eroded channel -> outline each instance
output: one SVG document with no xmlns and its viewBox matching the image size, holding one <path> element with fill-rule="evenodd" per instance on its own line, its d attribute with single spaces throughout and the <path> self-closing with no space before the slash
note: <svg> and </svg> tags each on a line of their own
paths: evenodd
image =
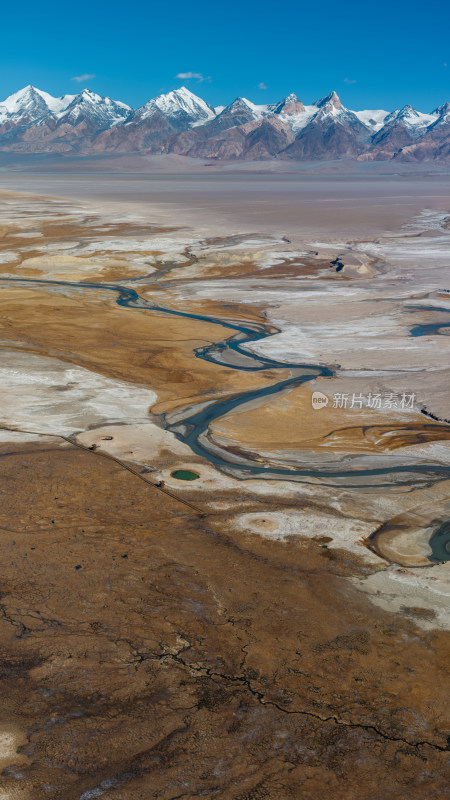
<svg viewBox="0 0 450 800">
<path fill-rule="evenodd" d="M 15 283 L 31 286 L 65 287 L 81 291 L 100 290 L 115 293 L 117 306 L 143 310 L 215 324 L 228 328 L 232 333 L 228 339 L 195 350 L 196 357 L 234 370 L 257 371 L 268 369 L 290 370 L 290 377 L 261 388 L 243 392 L 231 397 L 214 400 L 178 416 L 177 421 L 172 422 L 164 415 L 159 415 L 159 423 L 183 442 L 196 454 L 206 459 L 218 469 L 238 479 L 252 478 L 297 481 L 319 478 L 324 484 L 349 488 L 376 487 L 400 485 L 430 484 L 450 478 L 450 466 L 431 463 L 386 465 L 368 468 L 344 469 L 322 466 L 318 468 L 287 468 L 264 465 L 242 454 L 231 453 L 209 441 L 207 436 L 209 424 L 238 408 L 267 397 L 276 397 L 301 384 L 319 377 L 333 377 L 333 371 L 327 366 L 284 362 L 254 354 L 243 348 L 246 344 L 264 339 L 278 333 L 278 329 L 266 324 L 250 322 L 242 324 L 215 317 L 167 308 L 143 298 L 132 288 L 116 284 L 21 278 L 0 278 L 3 285 Z M 434 547 L 439 544 L 439 560 L 450 559 L 447 546 L 447 536 L 436 536 Z M 444 537 L 446 547 L 440 547 Z"/>
</svg>

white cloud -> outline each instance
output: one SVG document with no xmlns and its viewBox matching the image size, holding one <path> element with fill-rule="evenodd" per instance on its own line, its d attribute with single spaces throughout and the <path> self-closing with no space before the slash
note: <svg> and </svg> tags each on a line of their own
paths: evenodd
<svg viewBox="0 0 450 800">
<path fill-rule="evenodd" d="M 268 87 L 267 86 L 264 82 L 260 82 L 258 85 L 258 88 L 262 90 L 267 90 Z"/>
<path fill-rule="evenodd" d="M 346 77 L 344 80 L 344 83 L 351 85 L 356 83 L 357 81 L 355 79 L 351 79 Z"/>
<path fill-rule="evenodd" d="M 200 82 L 208 81 L 211 79 L 204 77 L 201 73 L 191 72 L 181 72 L 183 73 L 178 73 L 175 77 L 180 80 L 189 80 L 194 79 Z"/>
<path fill-rule="evenodd" d="M 70 79 L 79 83 L 87 81 L 94 79 L 97 76 L 94 74 L 85 73 L 77 76 L 74 76 Z"/>
</svg>

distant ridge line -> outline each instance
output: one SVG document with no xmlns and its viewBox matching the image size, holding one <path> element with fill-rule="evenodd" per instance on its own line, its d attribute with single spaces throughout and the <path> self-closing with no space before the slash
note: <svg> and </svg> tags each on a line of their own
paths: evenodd
<svg viewBox="0 0 450 800">
<path fill-rule="evenodd" d="M 408 105 L 390 112 L 381 109 L 357 111 L 345 108 L 335 91 L 307 106 L 294 92 L 275 103 L 258 105 L 243 97 L 238 97 L 228 105 L 215 108 L 185 87 L 157 96 L 135 110 L 123 102 L 103 97 L 88 89 L 58 98 L 29 85 L 0 102 L 0 151 L 21 154 L 38 154 L 55 153 L 65 156 L 117 155 L 122 153 L 171 154 L 214 160 L 262 160 L 275 159 L 301 161 L 347 159 L 362 161 L 394 160 L 418 162 L 450 160 L 450 102 L 445 102 L 429 113 L 421 112 Z"/>
</svg>

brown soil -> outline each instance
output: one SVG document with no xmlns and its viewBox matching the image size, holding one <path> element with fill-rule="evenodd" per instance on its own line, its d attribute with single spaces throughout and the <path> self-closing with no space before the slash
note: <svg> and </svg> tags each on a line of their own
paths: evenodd
<svg viewBox="0 0 450 800">
<path fill-rule="evenodd" d="M 383 614 L 339 576 L 362 570 L 345 555 L 312 546 L 275 543 L 245 536 L 213 533 L 210 523 L 104 458 L 72 447 L 35 445 L 2 447 L 0 461 L 1 493 L 1 718 L 29 742 L 1 776 L 5 792 L 23 788 L 24 797 L 76 800 L 96 787 L 115 800 L 204 796 L 237 799 L 321 798 L 330 790 L 336 798 L 418 798 L 445 797 L 448 757 L 444 711 L 447 699 L 445 638 L 440 632 L 420 633 L 405 616 Z"/>
<path fill-rule="evenodd" d="M 379 609 L 346 579 L 374 571 L 349 552 L 326 548 L 331 539 L 319 525 L 315 539 L 295 538 L 280 542 L 233 530 L 230 521 L 238 510 L 273 511 L 320 502 L 273 495 L 269 482 L 265 496 L 203 477 L 191 488 L 170 481 L 170 470 L 180 466 L 178 454 L 162 453 L 157 464 L 169 475 L 162 489 L 152 485 L 152 471 L 133 463 L 131 472 L 100 451 L 106 429 L 79 438 L 96 446 L 91 451 L 48 437 L 25 444 L 0 444 L 0 800 L 172 800 L 195 797 L 245 800 L 319 800 L 331 793 L 336 800 L 441 800 L 448 790 L 448 741 L 447 694 L 448 636 L 436 628 L 424 633 L 415 623 L 430 610 L 409 603 L 394 615 Z M 110 292 L 2 286 L 1 346 L 56 357 L 108 376 L 147 386 L 157 393 L 156 414 L 287 378 L 288 370 L 251 373 L 224 368 L 195 358 L 194 349 L 231 335 L 226 327 L 115 306 Z M 333 452 L 372 452 L 447 438 L 447 428 L 408 415 L 354 414 L 329 408 L 312 413 L 309 388 L 301 387 L 272 402 L 216 422 L 214 428 L 230 445 L 261 449 L 329 448 Z M 146 234 L 135 226 L 121 223 L 108 227 L 96 214 L 77 221 L 62 209 L 59 222 L 48 219 L 40 208 L 42 237 L 14 237 L 6 224 L 0 249 L 25 248 L 17 260 L 46 257 L 41 245 L 76 238 L 98 238 L 100 255 L 102 237 Z M 262 320 L 262 308 L 211 301 L 192 301 L 191 309 L 233 319 Z M 304 267 L 284 263 L 265 272 L 276 281 L 286 277 L 329 275 L 327 262 L 309 260 Z M 150 291 L 164 294 L 162 304 L 176 305 L 183 267 Z M 128 253 L 98 268 L 103 281 L 123 277 Z M 217 265 L 208 269 L 210 275 L 255 275 L 255 265 L 238 262 L 232 270 Z M 177 494 L 200 509 L 217 509 L 208 518 L 179 501 Z M 207 466 L 194 457 L 185 466 L 203 472 Z M 32 261 L 24 270 L 28 276 L 42 274 Z M 1 269 L 9 275 L 17 265 L 5 262 Z M 119 458 L 133 456 L 124 443 Z"/>
<path fill-rule="evenodd" d="M 332 453 L 364 453 L 389 452 L 406 446 L 450 439 L 450 426 L 425 421 L 422 415 L 400 410 L 333 408 L 333 399 L 331 395 L 328 406 L 319 410 L 313 410 L 311 400 L 313 390 L 330 390 L 330 381 L 318 379 L 312 384 L 301 385 L 290 390 L 289 394 L 260 403 L 256 408 L 237 411 L 215 421 L 210 427 L 212 440 L 219 435 L 221 441 L 239 442 L 241 450 L 282 450 L 290 447 L 310 451 L 329 449 Z"/>
<path fill-rule="evenodd" d="M 160 313 L 120 308 L 114 305 L 111 293 L 97 292 L 81 293 L 74 290 L 69 297 L 60 293 L 33 289 L 3 288 L 0 328 L 3 344 L 20 344 L 21 349 L 59 357 L 106 375 L 149 386 L 158 393 L 159 401 L 153 410 L 157 413 L 167 410 L 164 402 L 172 401 L 171 405 L 186 406 L 188 401 L 204 401 L 210 395 L 231 394 L 270 383 L 282 377 L 281 371 L 244 374 L 197 359 L 193 351 L 197 348 L 227 337 L 230 330 L 217 325 L 179 318 L 172 318 Z"/>
</svg>

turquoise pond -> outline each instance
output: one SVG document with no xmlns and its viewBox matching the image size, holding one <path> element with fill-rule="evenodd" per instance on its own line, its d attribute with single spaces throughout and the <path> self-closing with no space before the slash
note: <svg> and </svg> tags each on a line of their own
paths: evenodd
<svg viewBox="0 0 450 800">
<path fill-rule="evenodd" d="M 199 474 L 189 470 L 180 469 L 173 472 L 171 476 L 179 480 L 192 481 L 200 478 Z"/>
</svg>

